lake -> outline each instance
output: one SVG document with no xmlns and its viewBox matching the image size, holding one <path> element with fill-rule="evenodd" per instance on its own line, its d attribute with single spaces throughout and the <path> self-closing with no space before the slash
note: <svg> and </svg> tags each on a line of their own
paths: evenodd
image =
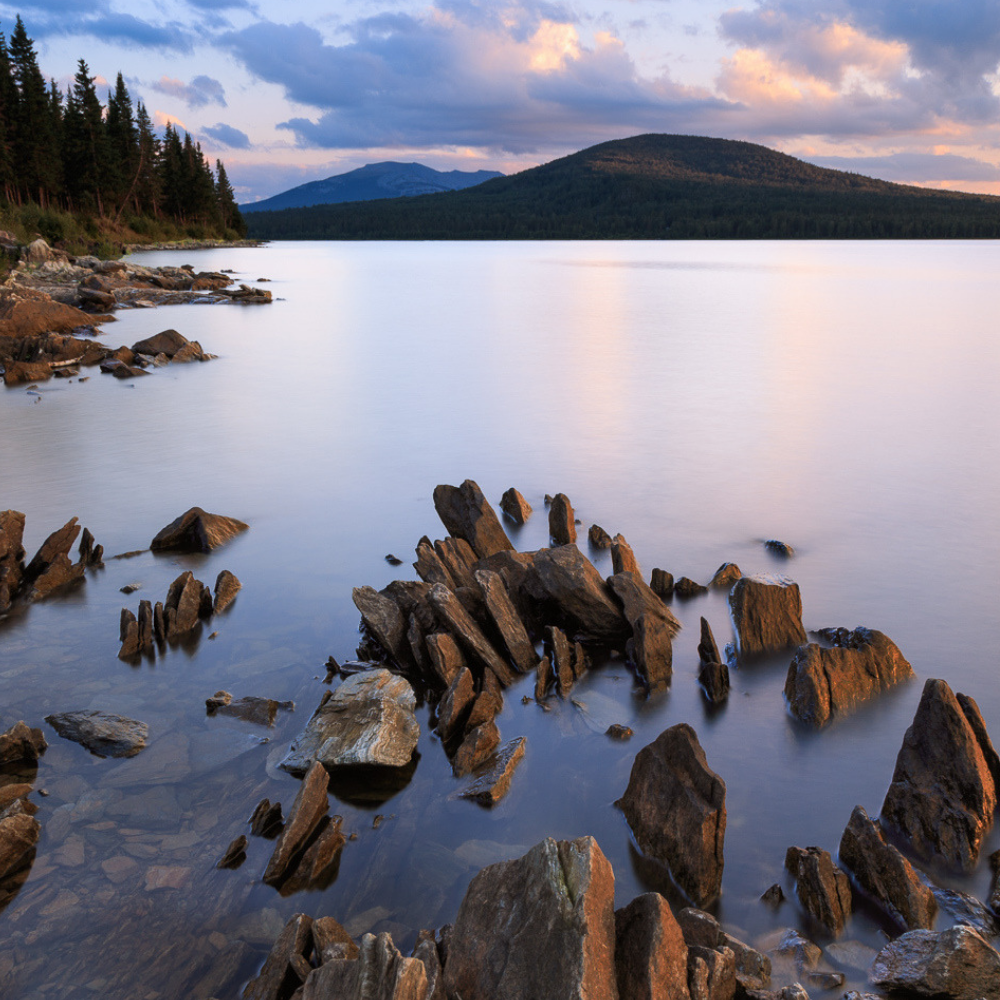
<svg viewBox="0 0 1000 1000">
<path fill-rule="evenodd" d="M 30 877 L 0 917 L 0 992 L 5 997 L 235 997 L 291 914 L 333 915 L 353 933 L 388 930 L 407 954 L 418 930 L 452 921 L 470 878 L 486 863 L 520 855 L 541 839 L 594 835 L 615 869 L 618 906 L 651 887 L 614 800 L 623 794 L 634 754 L 672 724 L 690 722 L 727 789 L 726 873 L 716 915 L 746 941 L 801 920 L 794 899 L 773 913 L 757 899 L 782 873 L 789 845 L 836 848 L 855 804 L 877 815 L 925 678 L 940 677 L 978 701 L 994 740 L 1000 736 L 995 638 L 1000 617 L 994 572 L 1000 560 L 999 244 L 994 242 L 293 243 L 260 248 L 135 255 L 137 262 L 234 269 L 240 282 L 268 278 L 272 306 L 191 305 L 122 311 L 100 339 L 115 347 L 173 327 L 219 357 L 208 364 L 171 366 L 130 383 L 103 376 L 0 391 L 0 508 L 25 511 L 27 554 L 75 514 L 111 555 L 146 548 L 158 529 L 194 504 L 250 522 L 250 531 L 208 557 L 141 555 L 108 563 L 79 589 L 0 624 L 1 729 L 20 719 L 44 728 L 50 743 L 35 780 L 42 836 Z M 544 494 L 567 493 L 582 523 L 581 549 L 608 575 L 610 555 L 587 550 L 585 531 L 593 522 L 627 537 L 646 575 L 656 566 L 706 584 L 721 563 L 791 576 L 802 588 L 805 628 L 868 625 L 892 637 L 919 678 L 815 734 L 788 716 L 782 697 L 788 655 L 734 671 L 728 704 L 712 712 L 696 685 L 699 616 L 708 617 L 720 646 L 733 636 L 723 593 L 672 604 L 684 627 L 674 644 L 672 688 L 647 701 L 620 660 L 588 674 L 570 702 L 522 703 L 533 677 L 511 688 L 498 723 L 505 740 L 525 735 L 529 748 L 507 797 L 491 812 L 452 796 L 459 786 L 420 706 L 419 760 L 409 785 L 377 807 L 331 800 L 351 839 L 329 890 L 283 897 L 259 880 L 274 844 L 252 837 L 246 864 L 232 872 L 214 866 L 263 796 L 290 806 L 299 783 L 275 767 L 322 697 L 326 658 L 352 659 L 359 634 L 351 587 L 416 577 L 409 564 L 420 536 L 444 537 L 431 497 L 435 485 L 475 479 L 492 502 L 515 485 L 536 511 L 511 537 L 520 550 L 548 544 Z M 244 583 L 237 601 L 206 636 L 135 668 L 117 659 L 120 608 L 163 599 L 171 580 L 188 567 L 209 584 L 226 568 Z M 150 746 L 132 761 L 98 760 L 41 722 L 47 713 L 96 708 L 148 722 Z M 205 714 L 204 700 L 218 690 L 296 702 L 271 730 Z M 985 898 L 995 831 L 973 876 L 939 880 Z M 878 920 L 861 912 L 844 937 L 880 946 Z M 632 726 L 634 739 L 620 744 L 602 735 L 610 721 Z M 771 537 L 794 546 L 794 558 L 781 562 L 762 546 Z"/>
</svg>

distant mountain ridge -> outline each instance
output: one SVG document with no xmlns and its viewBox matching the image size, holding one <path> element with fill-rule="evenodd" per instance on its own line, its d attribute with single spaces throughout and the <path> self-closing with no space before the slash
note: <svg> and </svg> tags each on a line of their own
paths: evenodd
<svg viewBox="0 0 1000 1000">
<path fill-rule="evenodd" d="M 385 199 L 461 190 L 504 175 L 500 172 L 483 170 L 472 172 L 455 170 L 442 172 L 418 163 L 403 163 L 392 161 L 382 161 L 318 181 L 306 183 L 264 200 L 239 206 L 241 211 L 245 213 L 361 201 Z"/>
<path fill-rule="evenodd" d="M 513 175 L 499 177 L 469 189 L 443 193 L 433 198 L 401 198 L 252 214 L 248 221 L 250 235 L 264 239 L 506 240 L 511 239 L 823 239 L 1000 238 L 1000 198 L 908 186 L 816 166 L 755 143 L 697 136 L 650 134 L 607 142 Z"/>
</svg>

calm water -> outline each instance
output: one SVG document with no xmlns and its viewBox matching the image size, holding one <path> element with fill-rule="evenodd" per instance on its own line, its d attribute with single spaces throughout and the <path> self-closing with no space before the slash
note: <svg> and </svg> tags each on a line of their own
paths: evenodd
<svg viewBox="0 0 1000 1000">
<path fill-rule="evenodd" d="M 452 921 L 469 879 L 483 864 L 520 854 L 543 837 L 595 836 L 615 868 L 619 906 L 647 887 L 614 800 L 623 793 L 634 753 L 670 725 L 690 721 L 729 792 L 722 920 L 748 940 L 799 921 L 794 901 L 772 915 L 756 899 L 781 873 L 786 847 L 816 844 L 834 851 L 855 803 L 877 814 L 924 677 L 941 677 L 978 700 L 994 738 L 1000 736 L 1000 688 L 996 683 L 998 519 L 1000 243 L 773 243 L 311 244 L 139 257 L 145 263 L 235 269 L 243 282 L 265 277 L 278 301 L 270 307 L 184 306 L 121 313 L 102 338 L 115 347 L 172 326 L 220 357 L 211 364 L 169 367 L 131 385 L 105 377 L 43 384 L 40 402 L 20 389 L 0 392 L 0 507 L 25 511 L 29 556 L 48 533 L 76 514 L 111 554 L 143 548 L 160 527 L 194 504 L 249 521 L 252 530 L 212 556 L 112 560 L 81 589 L 0 626 L 1 727 L 58 711 L 99 708 L 147 721 L 151 745 L 133 761 L 100 760 L 53 734 L 35 780 L 43 836 L 29 880 L 0 918 L 0 992 L 4 997 L 235 996 L 291 913 L 333 914 L 354 933 L 388 929 L 405 948 L 418 930 Z M 866 624 L 892 636 L 922 678 L 815 736 L 786 716 L 781 695 L 788 657 L 735 672 L 728 706 L 709 715 L 696 686 L 698 616 L 708 616 L 720 645 L 732 637 L 724 599 L 716 594 L 673 607 L 686 627 L 675 644 L 673 688 L 644 703 L 620 663 L 592 673 L 568 702 L 546 713 L 520 702 L 534 682 L 510 690 L 499 724 L 505 739 L 528 736 L 528 754 L 505 801 L 490 813 L 451 796 L 458 786 L 421 710 L 420 760 L 408 788 L 374 810 L 335 801 L 349 833 L 337 881 L 327 891 L 284 898 L 258 881 L 273 844 L 252 837 L 247 864 L 231 873 L 213 867 L 263 795 L 290 805 L 298 783 L 274 767 L 319 700 L 325 657 L 351 658 L 358 635 L 350 588 L 415 575 L 382 560 L 389 551 L 408 561 L 420 535 L 443 536 L 430 499 L 434 485 L 470 478 L 494 501 L 516 485 L 537 510 L 513 541 L 521 549 L 547 544 L 543 494 L 567 492 L 582 520 L 625 534 L 647 574 L 655 565 L 703 582 L 727 559 L 748 571 L 785 571 L 802 586 L 806 628 Z M 226 567 L 245 584 L 236 605 L 211 626 L 219 635 L 135 669 L 116 660 L 119 608 L 162 598 L 182 568 L 209 582 Z M 296 701 L 271 732 L 204 714 L 204 699 L 219 689 Z M 769 536 L 792 543 L 796 558 L 779 564 L 760 545 Z M 877 924 L 859 915 L 845 936 L 877 944 Z M 972 878 L 948 883 L 982 895 L 989 882 L 985 863 Z M 637 730 L 624 746 L 600 735 L 615 720 Z"/>
</svg>

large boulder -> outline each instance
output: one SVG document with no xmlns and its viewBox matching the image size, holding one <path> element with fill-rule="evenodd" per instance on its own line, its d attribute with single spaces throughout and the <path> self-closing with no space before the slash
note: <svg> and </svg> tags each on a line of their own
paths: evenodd
<svg viewBox="0 0 1000 1000">
<path fill-rule="evenodd" d="M 889 991 L 903 991 L 907 996 L 932 998 L 936 1000 L 983 1000 L 1000 996 L 1000 954 L 975 930 L 962 924 L 939 933 L 926 930 L 916 930 L 905 933 L 884 947 L 878 954 L 870 969 L 869 978 L 874 985 Z"/>
<path fill-rule="evenodd" d="M 97 757 L 133 757 L 145 748 L 148 735 L 148 726 L 144 723 L 118 715 L 99 711 L 79 711 L 49 715 L 44 718 L 63 738 L 79 743 Z"/>
<path fill-rule="evenodd" d="M 193 507 L 158 532 L 151 542 L 150 547 L 153 551 L 177 551 L 189 553 L 206 553 L 226 543 L 249 527 L 246 523 L 230 517 L 209 513 L 198 507 Z"/>
<path fill-rule="evenodd" d="M 842 837 L 839 848 L 839 860 L 851 872 L 860 888 L 906 930 L 932 928 L 938 907 L 933 894 L 909 862 L 894 846 L 887 842 L 878 823 L 870 819 L 863 807 L 856 806 Z"/>
<path fill-rule="evenodd" d="M 786 855 L 786 867 L 796 880 L 796 890 L 800 901 L 807 912 L 835 937 L 843 931 L 852 911 L 852 897 L 849 879 L 845 873 L 835 865 L 829 852 L 817 847 L 800 848 L 791 846 Z"/>
<path fill-rule="evenodd" d="M 5 288 L 0 291 L 0 337 L 33 337 L 48 333 L 70 333 L 78 328 L 92 326 L 95 322 L 95 317 L 77 308 L 58 301 L 41 291 L 20 286 L 13 289 Z"/>
<path fill-rule="evenodd" d="M 695 904 L 705 906 L 720 893 L 724 861 L 723 851 L 726 824 L 725 783 L 709 766 L 695 732 L 689 725 L 681 723 L 666 730 L 653 742 L 636 755 L 625 795 L 616 803 L 623 811 L 642 852 L 667 867 L 678 885 Z"/>
<path fill-rule="evenodd" d="M 356 674 L 346 679 L 332 692 L 326 694 L 303 732 L 292 744 L 289 752 L 278 766 L 292 774 L 305 774 L 317 760 L 330 769 L 360 765 L 400 768 L 409 764 L 418 741 L 420 728 L 414 714 L 416 699 L 412 687 L 405 679 L 383 668 Z"/>
<path fill-rule="evenodd" d="M 592 837 L 569 841 L 546 839 L 519 859 L 487 866 L 472 879 L 453 925 L 444 976 L 445 994 L 465 1000 L 531 1000 L 539 997 L 616 1000 L 614 881 L 613 869 Z"/>
<path fill-rule="evenodd" d="M 435 509 L 450 535 L 464 539 L 472 548 L 478 557 L 483 558 L 498 552 L 514 548 L 498 520 L 495 512 L 476 483 L 467 479 L 460 487 L 438 484 L 433 493 Z"/>
<path fill-rule="evenodd" d="M 817 727 L 827 724 L 834 716 L 844 714 L 860 703 L 876 696 L 883 691 L 915 675 L 912 668 L 893 641 L 879 631 L 860 627 L 851 631 L 844 629 L 825 630 L 821 634 L 834 644 L 829 649 L 814 643 L 799 647 L 790 665 L 784 691 L 791 713 L 796 717 Z"/>
<path fill-rule="evenodd" d="M 742 576 L 734 585 L 728 599 L 736 631 L 739 651 L 742 656 L 752 656 L 802 645 L 807 638 L 802 623 L 802 605 L 799 586 L 786 578 L 766 575 Z"/>
<path fill-rule="evenodd" d="M 656 892 L 637 896 L 629 905 L 615 912 L 616 939 L 615 960 L 619 998 L 631 1000 L 688 1000 L 688 949 L 679 926 L 666 900 Z"/>
<path fill-rule="evenodd" d="M 883 820 L 906 837 L 916 852 L 925 857 L 939 856 L 962 871 L 971 871 L 977 863 L 982 842 L 992 825 L 997 802 L 997 793 L 993 777 L 975 728 L 985 731 L 980 719 L 974 729 L 947 682 L 928 678 L 911 727 L 907 729 L 881 813 Z"/>
<path fill-rule="evenodd" d="M 130 348 L 134 353 L 155 356 L 162 354 L 171 359 L 180 351 L 192 342 L 175 330 L 169 329 L 137 342 Z"/>
</svg>

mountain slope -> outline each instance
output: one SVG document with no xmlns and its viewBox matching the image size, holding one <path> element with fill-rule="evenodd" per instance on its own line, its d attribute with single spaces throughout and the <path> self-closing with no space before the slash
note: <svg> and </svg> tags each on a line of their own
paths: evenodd
<svg viewBox="0 0 1000 1000">
<path fill-rule="evenodd" d="M 691 136 L 644 135 L 604 143 L 518 174 L 490 180 L 472 189 L 441 194 L 432 199 L 408 198 L 255 214 L 249 225 L 252 236 L 277 239 L 358 239 L 899 238 L 1000 237 L 1000 198 L 936 191 L 889 183 L 846 172 L 817 167 L 756 144 Z"/>
<path fill-rule="evenodd" d="M 495 171 L 468 172 L 455 170 L 442 172 L 418 163 L 403 163 L 385 161 L 372 164 L 338 175 L 301 185 L 262 201 L 241 206 L 241 211 L 247 213 L 359 201 L 422 195 L 463 189 L 503 175 Z"/>
</svg>

